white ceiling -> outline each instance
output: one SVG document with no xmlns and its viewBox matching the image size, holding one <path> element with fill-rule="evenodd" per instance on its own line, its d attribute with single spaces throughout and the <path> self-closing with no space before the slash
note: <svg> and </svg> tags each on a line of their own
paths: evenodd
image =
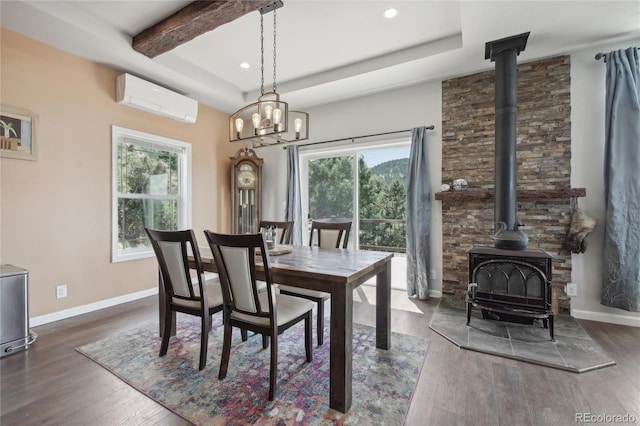
<svg viewBox="0 0 640 426">
<path fill-rule="evenodd" d="M 277 88 L 283 100 L 298 109 L 423 82 L 463 75 L 494 67 L 484 56 L 485 42 L 525 32 L 531 32 L 526 50 L 520 54 L 519 62 L 570 52 L 577 49 L 593 48 L 595 53 L 602 44 L 640 38 L 640 1 L 406 1 L 284 0 L 285 6 L 277 10 Z M 136 75 L 187 95 L 205 104 L 229 113 L 256 99 L 260 91 L 260 14 L 256 11 L 216 29 L 151 60 L 131 48 L 131 37 L 185 6 L 191 0 L 137 1 L 12 1 L 0 0 L 1 26 L 85 58 Z M 264 16 L 265 38 L 265 92 L 272 88 L 273 66 L 273 13 Z M 399 13 L 393 20 L 384 19 L 382 13 L 389 7 L 395 7 Z M 240 62 L 250 63 L 251 69 L 240 69 Z"/>
</svg>

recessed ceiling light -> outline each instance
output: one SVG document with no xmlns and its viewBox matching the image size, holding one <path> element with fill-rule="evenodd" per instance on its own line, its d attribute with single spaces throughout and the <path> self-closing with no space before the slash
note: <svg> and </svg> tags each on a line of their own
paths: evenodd
<svg viewBox="0 0 640 426">
<path fill-rule="evenodd" d="M 384 17 L 388 19 L 394 18 L 398 13 L 397 9 L 392 8 L 388 8 L 390 9 L 385 10 L 383 14 Z"/>
<path fill-rule="evenodd" d="M 240 64 L 240 67 L 244 69 L 246 69 L 250 68 L 250 64 L 249 64 L 245 62 L 244 62 Z"/>
</svg>

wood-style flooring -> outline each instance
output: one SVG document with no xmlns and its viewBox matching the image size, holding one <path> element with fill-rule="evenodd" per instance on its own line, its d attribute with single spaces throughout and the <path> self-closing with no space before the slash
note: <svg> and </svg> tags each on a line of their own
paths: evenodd
<svg viewBox="0 0 640 426">
<path fill-rule="evenodd" d="M 586 373 L 578 374 L 460 349 L 429 329 L 428 325 L 440 299 L 425 301 L 407 299 L 404 292 L 394 291 L 392 297 L 392 331 L 430 338 L 430 345 L 406 419 L 405 425 L 576 425 L 576 414 L 635 416 L 635 423 L 640 425 L 640 328 L 621 326 L 585 321 L 579 321 L 593 338 L 600 343 L 618 365 Z M 0 359 L 0 425 L 181 425 L 189 423 L 136 391 L 73 349 L 157 317 L 157 297 L 143 299 L 34 328 L 39 337 L 35 344 L 28 350 Z M 374 289 L 363 286 L 357 290 L 354 305 L 354 322 L 375 326 Z"/>
</svg>

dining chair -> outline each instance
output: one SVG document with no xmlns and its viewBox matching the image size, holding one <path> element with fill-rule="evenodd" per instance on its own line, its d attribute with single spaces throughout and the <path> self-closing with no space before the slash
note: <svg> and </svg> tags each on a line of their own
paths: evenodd
<svg viewBox="0 0 640 426">
<path fill-rule="evenodd" d="M 223 300 L 221 286 L 217 277 L 205 281 L 200 253 L 194 232 L 190 230 L 174 231 L 163 231 L 144 228 L 149 237 L 159 265 L 165 293 L 165 309 L 164 328 L 159 356 L 164 356 L 167 352 L 171 331 L 173 311 L 201 317 L 201 337 L 199 371 L 205 368 L 207 359 L 208 335 L 211 328 L 211 316 L 215 313 L 223 310 Z M 195 267 L 196 276 L 192 277 L 188 259 L 189 254 L 193 256 Z"/>
<path fill-rule="evenodd" d="M 325 221 L 312 221 L 309 245 L 312 247 L 314 232 L 317 232 L 317 236 L 318 246 L 322 248 L 339 248 L 342 242 L 342 249 L 347 247 L 349 235 L 352 221 L 342 220 L 338 221 L 334 220 L 327 220 Z M 305 298 L 316 303 L 317 307 L 317 341 L 319 346 L 323 344 L 324 338 L 324 307 L 326 300 L 330 299 L 330 294 L 325 292 L 288 286 L 279 285 L 280 293 Z"/>
<path fill-rule="evenodd" d="M 304 299 L 277 293 L 272 282 L 269 254 L 261 233 L 236 235 L 219 234 L 206 230 L 205 234 L 215 260 L 220 279 L 224 304 L 223 314 L 224 330 L 223 347 L 218 378 L 222 379 L 226 378 L 230 356 L 233 327 L 250 330 L 263 335 L 263 348 L 267 337 L 271 339 L 270 350 L 270 367 L 269 400 L 273 401 L 276 390 L 278 361 L 278 336 L 292 326 L 304 320 L 305 330 L 305 349 L 307 362 L 312 362 L 312 317 L 313 303 Z M 256 249 L 260 249 L 266 287 L 266 291 L 259 292 L 256 276 Z"/>
<path fill-rule="evenodd" d="M 279 243 L 280 244 L 291 244 L 293 225 L 293 221 L 271 221 L 261 220 L 259 226 L 260 231 L 269 227 L 276 227 Z"/>
</svg>

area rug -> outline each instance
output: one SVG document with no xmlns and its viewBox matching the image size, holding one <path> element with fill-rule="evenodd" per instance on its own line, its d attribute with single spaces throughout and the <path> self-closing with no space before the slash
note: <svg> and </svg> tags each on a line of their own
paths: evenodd
<svg viewBox="0 0 640 426">
<path fill-rule="evenodd" d="M 353 336 L 353 365 L 352 408 L 345 414 L 329 408 L 329 361 L 328 326 L 325 330 L 325 345 L 314 347 L 312 364 L 305 361 L 303 323 L 292 327 L 279 337 L 278 382 L 275 401 L 268 401 L 269 363 L 269 349 L 263 351 L 261 337 L 256 335 L 243 342 L 235 328 L 228 374 L 224 381 L 217 378 L 222 344 L 222 326 L 219 314 L 214 316 L 213 330 L 210 334 L 207 365 L 203 371 L 198 370 L 200 335 L 198 318 L 179 314 L 176 337 L 171 339 L 167 355 L 158 357 L 160 342 L 157 323 L 149 323 L 75 349 L 96 362 L 136 389 L 192 423 L 198 425 L 274 425 L 297 424 L 328 425 L 399 425 L 403 422 L 424 361 L 428 343 L 427 339 L 393 333 L 390 351 L 375 348 L 375 328 L 354 323 Z"/>
<path fill-rule="evenodd" d="M 615 365 L 615 361 L 589 335 L 575 319 L 568 315 L 555 316 L 554 325 L 555 342 L 550 340 L 548 329 L 543 328 L 541 323 L 537 321 L 532 324 L 522 324 L 484 319 L 479 309 L 473 309 L 470 326 L 466 326 L 466 305 L 461 301 L 443 299 L 433 317 L 430 328 L 461 348 L 500 356 L 574 372 L 581 373 L 608 366 Z"/>
</svg>

